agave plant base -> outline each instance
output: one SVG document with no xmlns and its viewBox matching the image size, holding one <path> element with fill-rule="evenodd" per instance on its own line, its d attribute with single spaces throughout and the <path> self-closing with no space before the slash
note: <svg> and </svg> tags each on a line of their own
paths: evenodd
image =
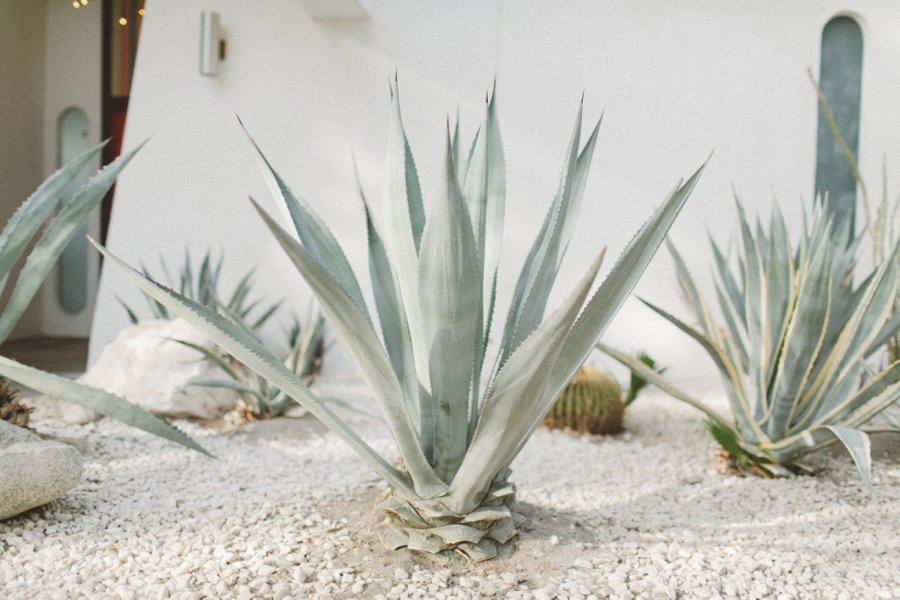
<svg viewBox="0 0 900 600">
<path fill-rule="evenodd" d="M 736 457 L 723 448 L 716 448 L 715 453 L 715 469 L 725 474 L 736 475 L 741 477 L 754 476 L 768 479 L 779 478 L 788 478 L 800 475 L 814 475 L 815 471 L 808 463 L 793 463 L 785 465 L 774 463 L 752 462 L 743 457 Z"/>
<path fill-rule="evenodd" d="M 389 550 L 407 549 L 425 553 L 438 561 L 463 564 L 510 556 L 514 550 L 518 524 L 524 520 L 524 516 L 516 512 L 516 487 L 505 478 L 494 482 L 481 505 L 468 514 L 460 514 L 448 509 L 439 499 L 423 500 L 409 500 L 399 497 L 389 489 L 375 509 L 384 514 L 387 528 L 382 541 Z"/>
</svg>

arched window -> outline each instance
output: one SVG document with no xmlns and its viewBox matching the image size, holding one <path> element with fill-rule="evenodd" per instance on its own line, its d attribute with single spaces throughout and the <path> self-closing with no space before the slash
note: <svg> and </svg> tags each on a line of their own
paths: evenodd
<svg viewBox="0 0 900 600">
<path fill-rule="evenodd" d="M 70 315 L 76 315 L 85 310 L 87 303 L 87 287 L 88 283 L 87 256 L 88 251 L 85 236 L 88 232 L 88 228 L 85 224 L 60 255 L 58 267 L 58 301 L 63 310 Z M 87 115 L 81 108 L 71 107 L 60 114 L 58 125 L 58 166 L 62 166 L 91 147 L 89 135 L 89 123 Z M 86 166 L 78 176 L 81 181 L 87 181 L 90 167 Z"/>
<path fill-rule="evenodd" d="M 863 43 L 862 30 L 855 20 L 845 15 L 834 18 L 827 23 L 822 32 L 819 84 L 838 126 L 854 156 L 858 157 Z M 815 189 L 817 194 L 827 194 L 827 207 L 835 215 L 835 225 L 840 225 L 849 220 L 851 232 L 855 226 L 856 183 L 851 170 L 830 129 L 820 105 L 818 115 L 816 172 Z"/>
</svg>

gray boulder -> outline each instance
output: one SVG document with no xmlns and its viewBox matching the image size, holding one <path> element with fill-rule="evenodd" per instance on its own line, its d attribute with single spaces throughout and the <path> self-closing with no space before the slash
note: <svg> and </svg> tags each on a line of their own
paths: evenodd
<svg viewBox="0 0 900 600">
<path fill-rule="evenodd" d="M 0 520 L 10 517 L 60 498 L 80 481 L 82 470 L 82 458 L 79 452 L 71 446 L 59 442 L 45 441 L 33 433 L 0 420 Z"/>
</svg>

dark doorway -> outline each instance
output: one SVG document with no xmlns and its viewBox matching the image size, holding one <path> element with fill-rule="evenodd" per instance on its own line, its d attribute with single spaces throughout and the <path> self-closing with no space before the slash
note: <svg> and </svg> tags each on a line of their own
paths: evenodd
<svg viewBox="0 0 900 600">
<path fill-rule="evenodd" d="M 102 84 L 103 138 L 110 141 L 104 151 L 103 163 L 107 164 L 116 158 L 121 152 L 129 100 L 133 72 L 141 26 L 145 12 L 143 0 L 104 0 L 103 9 L 103 58 Z M 102 205 L 101 224 L 101 241 L 105 243 L 115 191 L 115 185 L 107 195 Z"/>
</svg>

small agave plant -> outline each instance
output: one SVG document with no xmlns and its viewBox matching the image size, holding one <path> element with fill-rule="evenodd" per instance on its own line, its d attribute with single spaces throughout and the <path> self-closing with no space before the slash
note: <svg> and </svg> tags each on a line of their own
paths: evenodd
<svg viewBox="0 0 900 600">
<path fill-rule="evenodd" d="M 368 232 L 369 266 L 377 321 L 364 300 L 360 284 L 336 239 L 310 205 L 292 192 L 260 152 L 262 169 L 295 230 L 289 234 L 254 202 L 259 214 L 314 292 L 337 338 L 346 346 L 370 387 L 397 444 L 400 460 L 393 465 L 378 454 L 257 340 L 214 312 L 155 283 L 102 250 L 146 292 L 207 333 L 217 343 L 297 401 L 341 437 L 391 486 L 381 508 L 389 524 L 383 541 L 393 550 L 405 547 L 451 561 L 483 560 L 511 553 L 516 535 L 515 491 L 508 468 L 641 276 L 699 177 L 700 171 L 676 189 L 638 232 L 597 292 L 588 299 L 602 256 L 601 251 L 561 306 L 543 320 L 546 303 L 575 223 L 597 137 L 596 126 L 582 149 L 580 108 L 566 156 L 560 186 L 521 270 L 503 329 L 495 368 L 485 371 L 486 348 L 492 328 L 506 190 L 504 158 L 494 97 L 487 101 L 485 119 L 466 158 L 461 155 L 458 135 L 447 134 L 442 186 L 426 217 L 418 176 L 401 119 L 398 89 L 393 81 L 387 158 L 379 224 L 362 197 Z"/>
<path fill-rule="evenodd" d="M 898 289 L 897 260 L 886 260 L 855 287 L 850 276 L 861 238 L 830 234 L 831 223 L 823 207 L 815 206 L 810 223 L 805 220 L 798 248 L 791 246 L 785 223 L 776 205 L 768 232 L 757 222 L 754 233 L 738 201 L 741 235 L 737 276 L 732 271 L 719 247 L 712 243 L 717 275 L 716 296 L 726 327 L 720 327 L 677 251 L 670 243 L 679 282 L 700 325 L 696 329 L 654 304 L 644 303 L 697 341 L 711 357 L 721 373 L 734 418 L 733 425 L 724 417 L 670 383 L 638 361 L 601 343 L 598 347 L 667 392 L 707 413 L 709 430 L 739 467 L 777 477 L 812 470 L 803 460 L 807 454 L 836 441 L 844 443 L 868 486 L 871 481 L 870 445 L 866 431 L 885 430 L 866 426 L 871 419 L 900 399 L 900 360 L 879 368 L 878 352 L 900 327 L 900 318 L 892 312 Z"/>
<path fill-rule="evenodd" d="M 0 296 L 4 293 L 10 280 L 14 283 L 5 303 L 0 309 L 0 343 L 7 338 L 37 292 L 63 250 L 82 229 L 92 210 L 98 205 L 121 171 L 141 147 L 124 154 L 80 186 L 81 175 L 105 145 L 101 144 L 72 160 L 44 181 L 32 195 L 21 204 L 0 233 Z M 19 363 L 0 355 L 0 378 L 9 379 L 43 394 L 75 403 L 140 429 L 206 454 L 205 450 L 182 432 L 164 420 L 117 396 Z M 27 253 L 27 258 L 18 273 L 13 268 Z M 26 415 L 19 418 L 27 425 Z"/>
<path fill-rule="evenodd" d="M 213 258 L 209 250 L 205 253 L 195 274 L 190 254 L 186 247 L 183 263 L 176 278 L 172 276 L 166 263 L 160 256 L 160 265 L 165 278 L 164 283 L 184 296 L 228 315 L 248 327 L 253 334 L 257 333 L 280 307 L 281 302 L 262 305 L 260 300 L 251 300 L 250 295 L 253 284 L 253 270 L 248 271 L 239 279 L 231 293 L 226 295 L 220 283 L 220 276 L 225 258 L 221 254 L 218 259 Z M 153 319 L 168 320 L 174 318 L 166 307 L 148 295 L 143 294 Z M 137 324 L 140 320 L 136 311 L 123 301 L 117 298 L 133 324 Z M 143 263 L 140 268 L 147 277 L 154 277 Z"/>
<path fill-rule="evenodd" d="M 246 365 L 234 361 L 230 355 L 224 354 L 217 348 L 212 348 L 182 340 L 175 340 L 199 352 L 223 371 L 229 379 L 207 379 L 192 381 L 191 386 L 232 389 L 240 395 L 239 409 L 245 420 L 263 419 L 280 416 L 298 405 L 292 398 Z M 300 377 L 306 386 L 311 385 L 321 369 L 326 347 L 324 333 L 325 318 L 321 311 L 309 309 L 305 326 L 296 317 L 286 335 L 289 350 L 283 361 L 290 371 Z M 232 319 L 234 323 L 245 328 L 247 333 L 255 333 L 241 319 Z"/>
</svg>

